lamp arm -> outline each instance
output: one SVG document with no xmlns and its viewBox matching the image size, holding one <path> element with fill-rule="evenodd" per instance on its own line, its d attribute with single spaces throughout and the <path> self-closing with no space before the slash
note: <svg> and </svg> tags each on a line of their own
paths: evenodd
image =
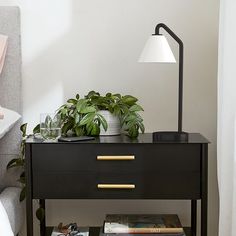
<svg viewBox="0 0 236 236">
<path fill-rule="evenodd" d="M 159 35 L 160 33 L 160 28 L 162 28 L 169 33 L 171 37 L 175 39 L 175 40 L 179 45 L 179 86 L 178 103 L 178 132 L 182 132 L 182 120 L 183 102 L 183 66 L 184 52 L 184 48 L 182 40 L 172 31 L 169 27 L 162 23 L 160 23 L 156 26 L 155 31 L 155 35 Z"/>
<path fill-rule="evenodd" d="M 176 42 L 177 40 L 178 44 L 183 46 L 183 42 L 182 41 L 169 27 L 163 23 L 159 23 L 159 25 L 158 23 L 155 29 L 155 34 L 158 35 L 160 34 L 160 28 L 162 28 L 166 30 L 175 40 Z"/>
</svg>

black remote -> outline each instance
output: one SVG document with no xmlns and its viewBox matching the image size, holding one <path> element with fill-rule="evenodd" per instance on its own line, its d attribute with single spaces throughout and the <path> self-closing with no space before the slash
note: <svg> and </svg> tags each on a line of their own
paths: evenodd
<svg viewBox="0 0 236 236">
<path fill-rule="evenodd" d="M 61 137 L 57 140 L 60 142 L 72 142 L 87 141 L 96 139 L 94 137 L 86 136 L 82 136 L 78 137 Z"/>
</svg>

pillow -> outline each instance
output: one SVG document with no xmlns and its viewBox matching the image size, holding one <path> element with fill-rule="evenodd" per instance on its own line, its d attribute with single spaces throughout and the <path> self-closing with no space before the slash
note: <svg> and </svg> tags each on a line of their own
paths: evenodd
<svg viewBox="0 0 236 236">
<path fill-rule="evenodd" d="M 4 116 L 4 118 L 0 120 L 0 139 L 8 132 L 21 117 L 20 114 L 19 114 L 16 112 L 6 108 L 0 107 L 0 111 Z"/>
<path fill-rule="evenodd" d="M 1 73 L 2 72 L 5 60 L 6 54 L 8 43 L 8 36 L 0 34 L 0 75 Z"/>
</svg>

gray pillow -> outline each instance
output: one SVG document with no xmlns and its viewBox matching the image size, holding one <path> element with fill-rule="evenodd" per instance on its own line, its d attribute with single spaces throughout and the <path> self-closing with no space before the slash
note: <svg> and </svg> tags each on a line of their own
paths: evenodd
<svg viewBox="0 0 236 236">
<path fill-rule="evenodd" d="M 0 139 L 8 132 L 11 130 L 11 129 L 21 117 L 20 114 L 19 114 L 16 112 L 6 108 L 0 107 L 0 114 L 3 114 L 3 119 L 0 119 Z"/>
<path fill-rule="evenodd" d="M 0 75 L 3 69 L 6 55 L 8 42 L 8 36 L 6 35 L 0 34 Z"/>
</svg>

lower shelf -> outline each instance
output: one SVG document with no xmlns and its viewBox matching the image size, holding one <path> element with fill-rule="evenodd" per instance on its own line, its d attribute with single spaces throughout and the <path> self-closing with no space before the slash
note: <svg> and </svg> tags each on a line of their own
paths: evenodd
<svg viewBox="0 0 236 236">
<path fill-rule="evenodd" d="M 101 227 L 90 227 L 89 230 L 89 236 L 99 236 L 100 228 Z M 196 235 L 192 232 L 190 227 L 184 227 L 184 229 L 186 236 L 194 236 Z M 46 236 L 51 236 L 51 235 L 53 228 L 54 227 L 47 227 L 46 230 Z"/>
</svg>

